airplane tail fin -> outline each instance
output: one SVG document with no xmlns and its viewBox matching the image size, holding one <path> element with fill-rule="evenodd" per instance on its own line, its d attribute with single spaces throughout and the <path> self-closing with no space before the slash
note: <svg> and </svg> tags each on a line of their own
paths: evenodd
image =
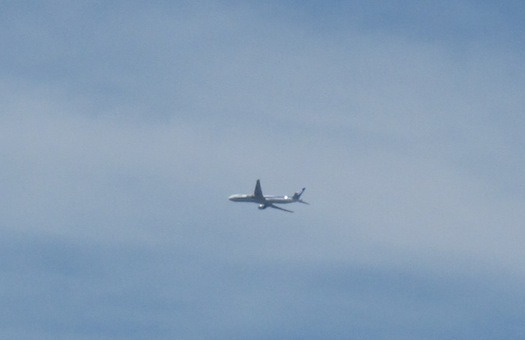
<svg viewBox="0 0 525 340">
<path fill-rule="evenodd" d="M 297 192 L 293 195 L 293 199 L 295 200 L 299 200 L 301 196 L 305 190 L 305 188 L 301 188 L 303 189 L 299 192 Z"/>
</svg>

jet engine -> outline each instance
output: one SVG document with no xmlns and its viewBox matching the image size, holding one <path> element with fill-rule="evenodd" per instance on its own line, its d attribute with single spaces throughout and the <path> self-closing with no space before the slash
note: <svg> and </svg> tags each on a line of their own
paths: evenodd
<svg viewBox="0 0 525 340">
<path fill-rule="evenodd" d="M 267 206 L 263 204 L 261 204 L 257 207 L 262 210 L 263 209 L 267 208 Z"/>
</svg>

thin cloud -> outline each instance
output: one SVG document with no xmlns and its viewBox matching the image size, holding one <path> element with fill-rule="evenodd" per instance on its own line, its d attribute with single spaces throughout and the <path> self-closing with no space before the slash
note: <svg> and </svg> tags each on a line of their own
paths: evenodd
<svg viewBox="0 0 525 340">
<path fill-rule="evenodd" d="M 291 4 L 270 6 L 254 5 L 108 6 L 98 5 L 80 9 L 62 5 L 56 23 L 36 18 L 49 16 L 57 6 L 26 12 L 10 6 L 10 13 L 21 20 L 4 22 L 3 39 L 18 47 L 4 55 L 0 83 L 5 112 L 0 115 L 1 205 L 3 291 L 4 335 L 35 337 L 216 337 L 385 338 L 460 337 L 473 339 L 486 334 L 517 339 L 523 332 L 521 309 L 523 270 L 523 204 L 521 143 L 523 75 L 521 52 L 509 37 L 502 48 L 478 34 L 467 47 L 455 48 L 471 36 L 464 34 L 455 41 L 422 39 L 380 25 L 344 24 L 345 15 L 320 4 L 307 10 Z M 226 198 L 234 192 L 249 192 L 259 177 L 266 193 L 291 193 L 306 185 L 305 199 L 312 203 L 291 216 L 231 204 Z M 318 8 L 335 21 L 317 32 L 318 23 L 304 20 Z M 357 20 L 381 14 L 375 5 L 351 17 Z M 478 9 L 466 23 L 468 30 L 479 31 L 471 19 L 487 15 L 486 7 Z M 427 31 L 431 27 L 414 19 L 410 23 Z M 52 33 L 63 30 L 60 40 Z M 489 16 L 496 24 L 502 18 Z M 496 35 L 507 37 L 504 29 Z"/>
</svg>

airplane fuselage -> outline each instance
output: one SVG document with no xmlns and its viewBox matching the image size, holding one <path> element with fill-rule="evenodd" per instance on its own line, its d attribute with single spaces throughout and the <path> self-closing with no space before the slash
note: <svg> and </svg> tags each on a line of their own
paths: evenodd
<svg viewBox="0 0 525 340">
<path fill-rule="evenodd" d="M 260 198 L 255 197 L 254 195 L 240 194 L 230 195 L 229 199 L 230 201 L 239 202 L 246 202 L 263 204 L 267 203 L 286 204 L 296 202 L 292 197 L 288 196 L 282 196 L 266 195 Z"/>
</svg>

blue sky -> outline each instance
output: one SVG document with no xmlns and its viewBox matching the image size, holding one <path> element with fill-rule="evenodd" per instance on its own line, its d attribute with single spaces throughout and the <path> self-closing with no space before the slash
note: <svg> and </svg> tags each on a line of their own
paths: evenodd
<svg viewBox="0 0 525 340">
<path fill-rule="evenodd" d="M 0 103 L 0 202 L 1 338 L 43 339 L 220 338 L 337 339 L 521 339 L 525 334 L 524 174 L 525 118 L 524 7 L 521 2 L 465 1 L 443 2 L 417 1 L 371 2 L 313 1 L 227 2 L 49 1 L 42 3 L 10 1 L 0 4 Z M 293 193 L 304 186 L 310 206 L 294 206 L 295 214 L 259 210 L 254 206 L 228 202 L 229 194 L 250 192 L 259 177 L 267 194 Z"/>
</svg>

